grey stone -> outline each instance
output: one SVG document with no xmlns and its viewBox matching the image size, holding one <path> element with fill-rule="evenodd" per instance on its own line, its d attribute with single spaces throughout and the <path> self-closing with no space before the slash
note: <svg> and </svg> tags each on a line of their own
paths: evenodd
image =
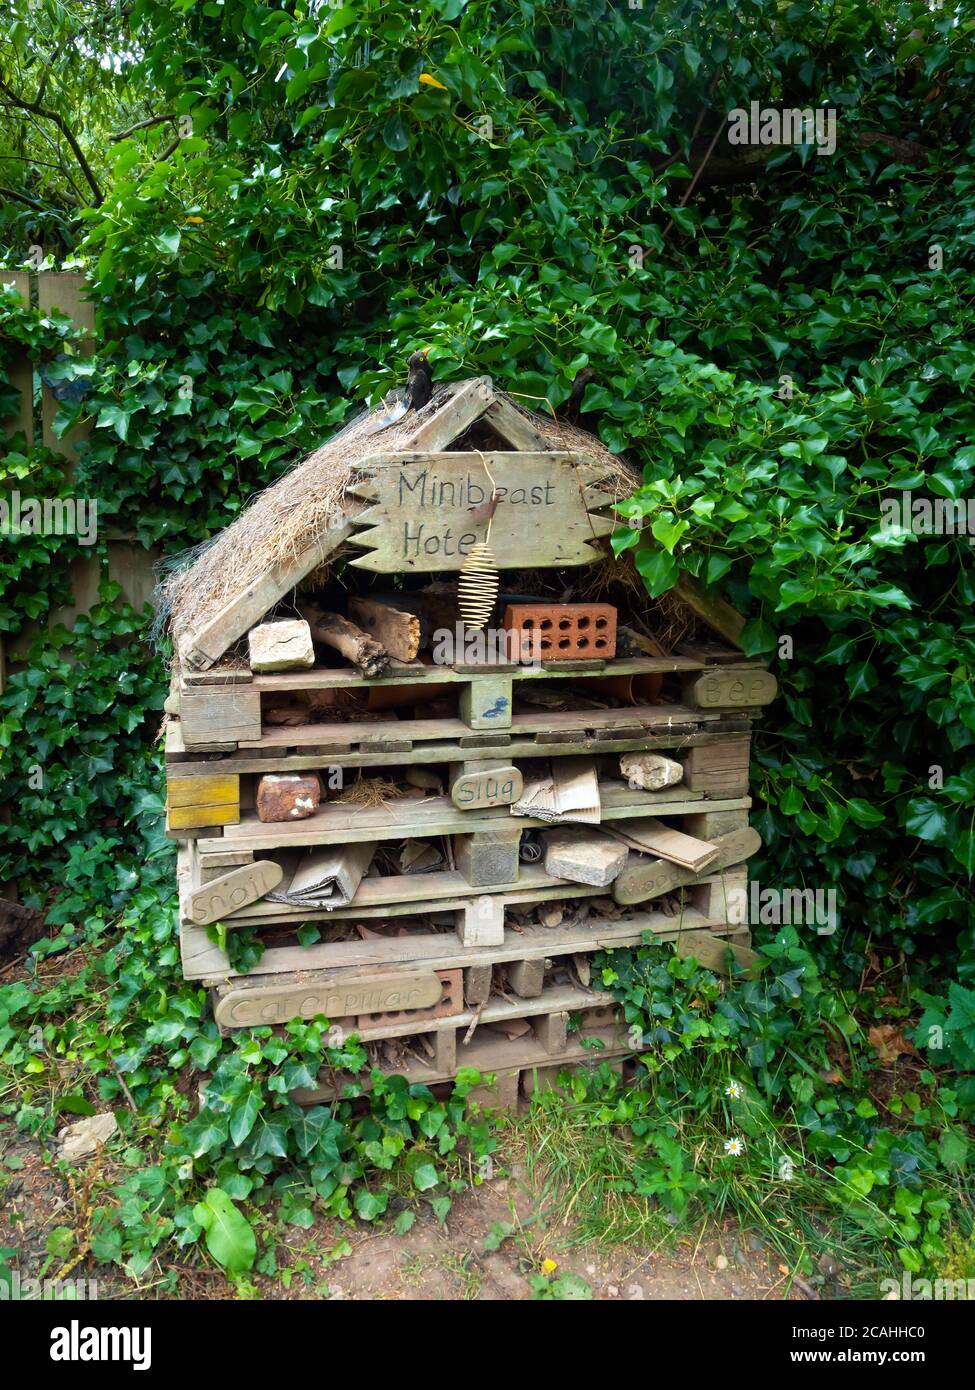
<svg viewBox="0 0 975 1390">
<path fill-rule="evenodd" d="M 620 761 L 621 772 L 630 787 L 647 790 L 658 790 L 680 783 L 683 778 L 683 767 L 681 763 L 656 753 L 629 753 L 621 756 Z"/>
<path fill-rule="evenodd" d="M 314 666 L 315 659 L 311 631 L 308 623 L 303 619 L 284 619 L 262 624 L 252 629 L 248 635 L 249 658 L 251 669 L 256 672 L 270 672 Z"/>
<path fill-rule="evenodd" d="M 544 865 L 546 873 L 555 877 L 595 886 L 608 886 L 618 876 L 626 861 L 628 853 L 627 846 L 584 827 L 561 827 L 545 833 L 541 836 L 545 851 Z"/>
</svg>

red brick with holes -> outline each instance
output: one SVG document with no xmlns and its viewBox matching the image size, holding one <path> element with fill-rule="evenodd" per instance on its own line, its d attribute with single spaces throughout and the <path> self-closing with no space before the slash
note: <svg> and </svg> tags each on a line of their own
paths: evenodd
<svg viewBox="0 0 975 1390">
<path fill-rule="evenodd" d="M 503 627 L 519 635 L 532 633 L 537 645 L 532 648 L 544 661 L 599 659 L 611 659 L 616 653 L 617 611 L 611 604 L 509 604 L 503 618 Z"/>
</svg>

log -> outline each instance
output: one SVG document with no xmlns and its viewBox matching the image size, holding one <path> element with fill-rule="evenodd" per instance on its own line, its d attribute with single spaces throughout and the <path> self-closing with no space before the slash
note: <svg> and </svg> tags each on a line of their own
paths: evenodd
<svg viewBox="0 0 975 1390">
<path fill-rule="evenodd" d="M 396 608 L 390 603 L 379 600 L 353 597 L 349 601 L 349 616 L 382 645 L 391 657 L 403 661 L 412 661 L 416 659 L 421 643 L 421 625 L 419 617 L 415 613 Z"/>
<path fill-rule="evenodd" d="M 385 672 L 389 663 L 389 655 L 383 645 L 341 615 L 324 611 L 314 605 L 308 605 L 303 611 L 315 640 L 336 650 L 366 678 L 377 678 Z"/>
</svg>

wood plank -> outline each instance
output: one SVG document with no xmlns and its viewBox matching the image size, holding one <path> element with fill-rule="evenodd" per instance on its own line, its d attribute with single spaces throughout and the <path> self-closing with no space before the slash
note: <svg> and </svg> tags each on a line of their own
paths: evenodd
<svg viewBox="0 0 975 1390">
<path fill-rule="evenodd" d="M 18 433 L 24 434 L 27 447 L 32 447 L 34 440 L 33 400 L 33 365 L 23 350 L 18 348 L 12 352 L 11 360 L 6 367 L 9 384 L 18 394 L 18 406 L 13 415 L 0 421 L 0 438 L 8 439 Z M 23 304 L 30 305 L 30 278 L 28 273 L 2 270 L 0 274 L 0 284 L 12 284 Z"/>
<path fill-rule="evenodd" d="M 551 1067 L 553 1059 L 535 1035 L 512 1039 L 500 1038 L 483 1033 L 475 1036 L 467 1048 L 459 1048 L 457 1058 L 464 1067 L 476 1067 L 483 1074 Z M 630 1055 L 635 1051 L 625 1039 L 625 1031 L 618 1028 L 604 1028 L 574 1036 L 558 1058 L 558 1065 L 569 1071 L 579 1065 L 590 1067 L 597 1061 Z M 396 1069 L 396 1074 L 403 1075 L 412 1084 L 432 1085 L 453 1079 L 452 1073 L 441 1073 L 436 1066 L 411 1063 Z M 314 1089 L 292 1091 L 289 1097 L 299 1104 L 308 1105 L 335 1098 L 330 1075 L 324 1072 L 319 1077 L 320 1085 Z M 366 1091 L 371 1088 L 371 1077 L 367 1071 L 354 1077 L 343 1078 Z M 603 1045 L 593 1049 L 592 1039 Z M 583 1042 L 583 1036 L 591 1040 L 588 1046 Z M 485 1100 L 485 1106 L 491 1109 L 491 1102 Z"/>
<path fill-rule="evenodd" d="M 42 311 L 57 310 L 67 315 L 84 333 L 80 348 L 82 355 L 90 355 L 94 351 L 95 304 L 84 295 L 89 283 L 86 276 L 80 273 L 43 271 L 37 275 L 38 308 Z M 87 437 L 91 430 L 91 421 L 85 421 L 59 438 L 53 427 L 60 404 L 49 386 L 42 384 L 41 401 L 42 423 L 42 440 L 46 447 L 70 460 L 72 465 L 76 459 L 75 445 Z"/>
<path fill-rule="evenodd" d="M 740 637 L 746 620 L 724 599 L 707 596 L 694 578 L 686 572 L 681 572 L 674 591 L 678 598 L 688 607 L 713 631 L 734 647 L 741 651 Z"/>
<path fill-rule="evenodd" d="M 556 446 L 544 435 L 536 429 L 529 418 L 524 415 L 514 404 L 499 394 L 487 408 L 483 419 L 514 449 L 529 452 L 544 452 L 554 450 Z"/>
<path fill-rule="evenodd" d="M 279 885 L 284 874 L 280 864 L 264 860 L 234 868 L 229 872 L 211 879 L 185 895 L 181 911 L 185 910 L 188 919 L 199 927 L 219 921 L 233 911 L 255 902 Z"/>
<path fill-rule="evenodd" d="M 632 856 L 610 888 L 614 899 L 625 906 L 640 903 L 671 891 L 675 888 L 700 882 L 700 876 L 689 870 L 664 859 L 645 856 Z M 708 867 L 709 873 L 739 864 L 757 852 L 762 843 L 759 833 L 751 826 L 715 837 L 717 856 Z"/>
<path fill-rule="evenodd" d="M 702 709 L 737 709 L 761 706 L 771 702 L 777 693 L 777 681 L 771 673 L 761 668 L 738 668 L 726 666 L 711 669 L 701 674 L 686 678 L 684 682 L 684 698 L 691 707 Z"/>
<path fill-rule="evenodd" d="M 436 451 L 445 449 L 485 413 L 486 409 L 496 398 L 491 377 L 483 376 L 463 383 L 429 419 L 422 420 L 402 442 L 402 447 L 415 451 Z"/>
<path fill-rule="evenodd" d="M 167 807 L 166 816 L 166 831 L 171 835 L 185 830 L 198 829 L 208 830 L 212 827 L 228 826 L 238 824 L 240 816 L 240 808 L 238 802 L 222 802 L 224 803 Z"/>
<path fill-rule="evenodd" d="M 718 937 L 707 931 L 702 930 L 683 933 L 677 943 L 677 953 L 684 958 L 693 957 L 703 966 L 713 971 L 727 973 L 727 955 L 730 950 L 738 965 L 751 972 L 761 959 L 758 953 L 746 946 Z"/>
<path fill-rule="evenodd" d="M 240 799 L 240 775 L 235 773 L 222 772 L 200 777 L 190 777 L 170 776 L 167 780 L 166 799 L 168 808 L 224 804 L 238 804 Z"/>
<path fill-rule="evenodd" d="M 304 671 L 257 674 L 251 677 L 254 689 L 273 694 L 286 694 L 304 690 L 396 686 L 407 680 L 433 684 L 468 682 L 472 676 L 494 673 L 511 675 L 517 681 L 564 679 L 567 674 L 591 670 L 601 676 L 696 672 L 704 669 L 704 662 L 685 656 L 650 657 L 618 657 L 610 660 L 593 659 L 582 662 L 550 662 L 538 667 L 501 663 L 475 667 L 458 663 L 450 667 L 419 662 L 400 665 L 392 661 L 386 676 L 364 680 L 351 668 L 334 669 L 314 668 Z M 206 683 L 211 672 L 189 672 L 184 675 L 184 683 Z"/>
<path fill-rule="evenodd" d="M 437 1003 L 443 992 L 442 982 L 432 970 L 312 979 L 293 985 L 249 983 L 247 988 L 236 987 L 221 995 L 214 1013 L 215 1021 L 224 1028 L 281 1024 L 296 1018 L 312 1018 L 322 1014 L 331 1019 L 343 1019 L 363 1013 L 385 1013 L 402 1010 L 424 1009 Z"/>
<path fill-rule="evenodd" d="M 486 966 L 524 958 L 554 956 L 641 944 L 645 931 L 666 942 L 675 941 L 682 930 L 709 930 L 720 936 L 740 931 L 740 927 L 709 916 L 693 908 L 685 908 L 678 919 L 655 909 L 636 911 L 625 921 L 609 921 L 595 918 L 579 925 L 550 928 L 527 926 L 518 931 L 505 929 L 503 944 L 463 948 L 456 932 L 316 944 L 308 947 L 286 946 L 267 948 L 260 960 L 261 975 L 320 969 L 337 969 L 423 962 L 434 970 L 482 965 Z M 228 957 L 209 941 L 206 930 L 183 922 L 179 931 L 184 978 L 217 984 L 233 976 Z"/>
<path fill-rule="evenodd" d="M 571 1012 L 605 1008 L 615 1002 L 608 993 L 568 986 L 552 986 L 536 997 L 510 1000 L 496 995 L 487 1000 L 479 1013 L 474 1007 L 463 1007 L 460 1012 L 437 1018 L 404 1019 L 389 1023 L 357 1026 L 354 1017 L 348 1020 L 346 1030 L 365 1042 L 421 1034 L 454 1033 L 469 1026 L 476 1016 L 479 1023 L 501 1022 L 513 1018 L 530 1018 L 550 1012 Z M 273 987 L 275 992 L 297 986 L 300 992 L 302 985 L 298 978 L 278 976 L 246 977 L 235 981 L 229 986 L 218 986 L 214 993 L 222 1001 L 234 996 L 243 997 L 250 991 L 260 994 Z M 389 971 L 386 978 L 392 981 L 399 977 Z M 310 1017 L 314 1014 L 306 1013 L 298 1016 Z"/>
<path fill-rule="evenodd" d="M 180 690 L 180 725 L 184 746 L 190 748 L 206 743 L 240 743 L 260 740 L 261 722 L 260 696 L 251 685 L 226 685 L 205 688 L 195 687 Z"/>
<path fill-rule="evenodd" d="M 478 810 L 493 806 L 508 806 L 519 799 L 523 790 L 523 777 L 521 771 L 513 765 L 469 763 L 459 765 L 451 779 L 450 796 L 454 806 L 463 811 Z"/>
<path fill-rule="evenodd" d="M 192 761 L 202 756 L 201 749 L 186 750 L 177 734 L 173 736 L 169 725 L 166 738 L 166 765 L 185 775 L 205 775 L 213 771 L 215 764 L 241 773 L 306 772 L 313 768 L 327 769 L 338 764 L 346 768 L 448 764 L 471 759 L 472 754 L 481 759 L 516 759 L 661 750 L 674 754 L 726 739 L 726 734 L 672 732 L 657 736 L 641 733 L 641 737 L 597 740 L 580 735 L 566 734 L 533 735 L 514 741 L 506 736 L 465 736 L 453 742 L 425 742 L 393 755 L 386 751 L 370 750 L 368 744 L 304 748 L 300 753 L 288 749 L 239 752 L 233 744 L 218 760 Z M 714 794 L 710 787 L 681 787 L 685 799 L 702 799 Z"/>
<path fill-rule="evenodd" d="M 410 799 L 376 808 L 347 807 L 337 801 L 320 806 L 313 816 L 294 822 L 260 824 L 253 812 L 243 812 L 240 824 L 227 826 L 222 842 L 224 848 L 269 850 L 295 846 L 451 835 L 496 829 L 505 826 L 524 829 L 550 826 L 552 822 L 529 816 L 512 818 L 508 806 L 498 806 L 470 812 L 458 811 L 447 797 L 430 797 L 421 802 Z M 661 800 L 662 794 L 636 791 L 617 785 L 600 788 L 603 821 L 654 814 L 687 815 L 700 810 L 699 800 Z M 713 809 L 737 810 L 751 805 L 748 798 L 713 803 Z M 218 847 L 204 844 L 203 849 Z"/>
<path fill-rule="evenodd" d="M 614 525 L 586 511 L 577 471 L 585 456 L 570 451 L 415 454 L 408 449 L 369 458 L 370 475 L 380 499 L 359 515 L 360 529 L 350 540 L 367 552 L 351 562 L 356 567 L 390 574 L 458 571 L 471 547 L 486 535 L 486 523 L 472 521 L 471 508 L 488 503 L 495 489 L 497 504 L 491 532 L 491 548 L 499 568 L 547 568 L 589 564 L 600 557 L 592 539 Z"/>
<path fill-rule="evenodd" d="M 327 747 L 330 742 L 353 743 L 363 739 L 398 738 L 419 742 L 430 739 L 460 738 L 471 731 L 461 719 L 396 720 L 313 723 L 296 727 L 266 728 L 260 738 L 237 740 L 241 749 L 296 747 L 312 744 Z M 581 732 L 619 728 L 624 714 L 626 726 L 648 733 L 666 730 L 676 725 L 698 727 L 721 717 L 719 712 L 693 711 L 682 705 L 633 706 L 625 710 L 539 711 L 515 714 L 511 717 L 510 732 L 512 736 L 533 732 Z"/>
<path fill-rule="evenodd" d="M 667 826 L 655 818 L 647 818 L 639 821 L 621 821 L 607 832 L 631 847 L 652 857 L 662 858 L 697 873 L 702 872 L 718 855 L 718 848 L 713 844 Z"/>
</svg>

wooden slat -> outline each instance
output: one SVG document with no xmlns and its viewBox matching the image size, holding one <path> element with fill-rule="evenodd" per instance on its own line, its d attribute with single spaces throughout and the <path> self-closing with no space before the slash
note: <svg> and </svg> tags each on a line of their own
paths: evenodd
<svg viewBox="0 0 975 1390">
<path fill-rule="evenodd" d="M 512 817 L 506 805 L 470 812 L 458 811 L 447 797 L 430 797 L 423 801 L 409 799 L 380 808 L 345 808 L 339 803 L 328 803 L 302 821 L 260 824 L 253 812 L 243 812 L 240 824 L 226 827 L 222 847 L 263 851 L 296 846 L 438 836 L 485 831 L 500 828 L 545 828 L 550 822 L 530 817 Z M 601 794 L 603 820 L 657 815 L 682 816 L 701 811 L 701 800 L 658 800 L 663 794 L 602 787 Z M 737 810 L 751 805 L 747 797 L 708 804 L 711 809 Z M 205 843 L 201 849 L 216 848 Z"/>
<path fill-rule="evenodd" d="M 316 944 L 308 947 L 295 946 L 273 947 L 266 949 L 260 960 L 261 974 L 306 970 L 347 968 L 423 961 L 434 969 L 448 969 L 623 946 L 639 945 L 647 931 L 664 941 L 675 941 L 681 931 L 708 930 L 716 934 L 735 932 L 741 929 L 709 918 L 693 909 L 685 909 L 678 919 L 659 912 L 636 913 L 623 922 L 597 922 L 576 927 L 506 929 L 503 946 L 462 948 L 456 933 Z M 184 978 L 217 982 L 233 977 L 227 956 L 209 940 L 205 929 L 182 923 L 180 933 Z"/>
<path fill-rule="evenodd" d="M 722 598 L 714 598 L 707 596 L 692 576 L 682 571 L 675 588 L 676 596 L 688 607 L 713 631 L 732 646 L 741 650 L 740 638 L 746 619 Z"/>
<path fill-rule="evenodd" d="M 513 450 L 533 452 L 553 450 L 557 447 L 551 440 L 536 429 L 529 418 L 522 414 L 510 401 L 498 395 L 485 411 L 485 420 L 510 446 Z"/>
<path fill-rule="evenodd" d="M 170 776 L 167 782 L 166 799 L 168 808 L 238 803 L 240 798 L 240 779 L 237 773 L 221 772 L 213 775 L 201 777 L 190 777 Z"/>
<path fill-rule="evenodd" d="M 238 640 L 293 588 L 352 535 L 357 516 L 364 503 L 349 503 L 341 524 L 329 528 L 312 546 L 291 562 L 274 567 L 254 581 L 197 630 L 185 638 L 181 650 L 183 661 L 189 666 L 201 670 L 214 664 Z"/>
<path fill-rule="evenodd" d="M 622 658 L 606 661 L 595 659 L 582 662 L 546 662 L 539 668 L 506 664 L 479 668 L 391 662 L 388 675 L 373 679 L 362 679 L 354 669 L 295 671 L 254 675 L 252 689 L 271 694 L 287 694 L 306 690 L 395 686 L 407 681 L 423 684 L 451 684 L 465 682 L 478 675 L 505 674 L 518 681 L 556 679 L 587 672 L 601 676 L 696 672 L 703 669 L 703 664 L 687 656 Z M 203 683 L 209 673 L 190 673 L 184 678 L 187 684 Z"/>
<path fill-rule="evenodd" d="M 33 404 L 33 364 L 19 351 L 6 368 L 10 384 L 19 393 L 19 405 L 13 415 L 0 421 L 0 438 L 8 438 L 17 433 L 24 433 L 28 448 L 34 443 Z M 24 305 L 30 304 L 30 279 L 26 272 L 0 270 L 0 284 L 12 284 Z"/>
<path fill-rule="evenodd" d="M 461 719 L 424 719 L 334 723 L 313 723 L 296 727 L 266 728 L 259 739 L 240 739 L 240 750 L 293 747 L 297 749 L 307 744 L 325 747 L 332 741 L 345 744 L 385 738 L 406 739 L 416 742 L 433 739 L 458 738 L 471 731 Z M 612 730 L 621 725 L 657 733 L 674 725 L 702 726 L 721 717 L 720 712 L 693 711 L 683 705 L 630 706 L 624 710 L 545 711 L 515 714 L 506 728 L 511 734 L 562 731 Z"/>
<path fill-rule="evenodd" d="M 549 1053 L 539 1039 L 533 1035 L 511 1039 L 483 1034 L 474 1037 L 468 1047 L 458 1046 L 456 1056 L 458 1066 L 476 1067 L 483 1074 L 537 1068 L 549 1068 L 554 1064 L 569 1071 L 579 1064 L 591 1066 L 597 1061 L 631 1055 L 635 1050 L 625 1042 L 626 1032 L 623 1027 L 596 1029 L 573 1037 L 562 1052 L 555 1056 Z M 435 1063 L 429 1066 L 414 1062 L 395 1068 L 395 1074 L 404 1075 L 411 1084 L 431 1085 L 451 1080 L 453 1074 L 439 1070 Z M 332 1098 L 334 1094 L 330 1076 L 322 1072 L 318 1088 L 293 1091 L 288 1098 L 303 1106 Z M 346 1078 L 365 1090 L 371 1089 L 371 1076 L 367 1069 L 354 1078 Z M 596 1050 L 584 1044 L 583 1037 L 601 1042 L 603 1046 Z"/>
<path fill-rule="evenodd" d="M 57 310 L 67 315 L 85 334 L 81 347 L 82 354 L 89 354 L 93 349 L 93 337 L 95 325 L 95 307 L 92 301 L 84 297 L 88 282 L 85 275 L 65 272 L 40 272 L 37 278 L 38 308 L 43 311 Z M 44 445 L 54 452 L 73 460 L 75 456 L 75 445 L 90 434 L 91 422 L 85 422 L 60 438 L 54 433 L 54 422 L 60 405 L 50 387 L 43 385 L 42 390 L 42 437 Z"/>
<path fill-rule="evenodd" d="M 327 745 L 321 749 L 311 744 L 299 752 L 279 749 L 228 752 L 218 760 L 194 761 L 201 756 L 197 749 L 187 750 L 177 724 L 168 724 L 166 735 L 166 766 L 184 776 L 209 775 L 215 766 L 241 773 L 300 772 L 339 765 L 349 768 L 395 765 L 400 766 L 442 764 L 471 759 L 473 750 L 478 758 L 542 758 L 575 754 L 662 750 L 674 753 L 725 741 L 729 735 L 722 732 L 681 732 L 676 728 L 662 735 L 638 734 L 622 737 L 589 738 L 580 733 L 538 734 L 515 740 L 506 735 L 463 735 L 449 742 L 422 742 L 410 750 L 392 754 L 381 751 L 365 751 L 362 745 Z M 707 726 L 686 726 L 690 730 Z M 612 729 L 601 732 L 612 736 Z"/>
<path fill-rule="evenodd" d="M 552 1012 L 569 1012 L 605 1007 L 614 1003 L 611 995 L 571 986 L 552 986 L 536 998 L 510 1000 L 495 996 L 477 1014 L 479 1023 L 486 1024 L 513 1018 L 532 1017 Z M 408 1014 L 396 1022 L 370 1026 L 354 1027 L 354 1031 L 361 1042 L 431 1033 L 467 1027 L 475 1017 L 476 1010 L 462 1007 L 458 1013 L 444 1017 L 410 1019 Z M 280 976 L 255 974 L 234 980 L 231 984 L 219 986 L 213 991 L 217 1001 L 239 996 L 245 997 L 252 990 L 273 987 L 283 989 L 293 982 Z M 458 1055 L 461 1064 L 466 1065 L 462 1050 Z M 354 1025 L 350 1024 L 346 1031 L 352 1031 Z M 296 979 L 294 983 L 300 985 L 303 981 Z"/>
<path fill-rule="evenodd" d="M 401 449 L 416 451 L 437 451 L 445 449 L 478 419 L 495 398 L 491 377 L 485 376 L 470 380 L 454 391 L 449 400 L 428 419 L 423 421 L 398 444 Z"/>
</svg>

